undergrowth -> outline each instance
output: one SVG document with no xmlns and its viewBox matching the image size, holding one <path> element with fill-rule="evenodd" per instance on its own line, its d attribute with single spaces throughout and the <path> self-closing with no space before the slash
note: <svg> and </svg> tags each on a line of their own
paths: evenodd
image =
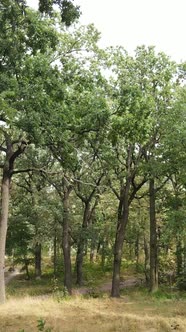
<svg viewBox="0 0 186 332">
<path fill-rule="evenodd" d="M 52 328 L 50 327 L 46 327 L 46 321 L 41 318 L 37 321 L 37 331 L 40 332 L 38 331 L 48 332 L 52 332 Z M 26 332 L 26 331 L 25 329 L 21 329 L 17 332 Z"/>
</svg>

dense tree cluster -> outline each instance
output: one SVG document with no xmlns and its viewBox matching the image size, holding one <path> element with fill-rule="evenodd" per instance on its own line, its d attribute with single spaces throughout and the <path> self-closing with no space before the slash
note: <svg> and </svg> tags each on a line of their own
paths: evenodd
<svg viewBox="0 0 186 332">
<path fill-rule="evenodd" d="M 24 1 L 15 1 L 3 0 L 0 4 L 0 150 L 1 185 L 0 251 L 0 303 L 5 301 L 4 269 L 5 263 L 5 253 L 25 265 L 29 277 L 28 264 L 34 259 L 36 277 L 41 277 L 41 260 L 42 250 L 52 253 L 55 276 L 59 266 L 64 265 L 64 284 L 70 294 L 72 289 L 72 254 L 75 261 L 76 280 L 78 285 L 83 285 L 83 265 L 85 257 L 89 256 L 91 261 L 99 259 L 103 269 L 107 261 L 113 261 L 112 297 L 120 296 L 120 271 L 123 258 L 136 262 L 136 268 L 143 270 L 147 282 L 151 291 L 155 291 L 168 273 L 175 272 L 176 281 L 180 288 L 186 289 L 186 229 L 185 225 L 186 207 L 186 182 L 185 175 L 186 155 L 185 151 L 186 115 L 185 63 L 177 64 L 163 53 L 157 53 L 154 47 L 137 46 L 134 56 L 129 55 L 122 47 L 103 49 L 98 48 L 99 33 L 94 26 L 67 28 L 79 15 L 79 8 L 75 7 L 71 1 L 39 1 L 39 11 L 30 10 Z M 55 13 L 53 7 L 57 3 L 62 14 Z"/>
</svg>

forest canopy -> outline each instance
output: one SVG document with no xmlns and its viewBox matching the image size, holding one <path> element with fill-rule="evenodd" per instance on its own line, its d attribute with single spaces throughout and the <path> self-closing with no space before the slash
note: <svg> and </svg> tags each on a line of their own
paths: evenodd
<svg viewBox="0 0 186 332">
<path fill-rule="evenodd" d="M 186 201 L 186 155 L 185 151 L 186 113 L 185 63 L 176 63 L 162 52 L 157 52 L 155 47 L 138 46 L 132 56 L 122 47 L 109 47 L 102 50 L 98 45 L 100 35 L 94 25 L 80 26 L 75 24 L 69 29 L 70 25 L 77 20 L 80 14 L 80 8 L 74 5 L 72 1 L 40 1 L 38 12 L 28 8 L 25 1 L 15 1 L 3 0 L 0 4 L 0 150 L 1 185 L 0 251 L 0 302 L 5 302 L 5 288 L 4 277 L 5 255 L 25 266 L 29 277 L 28 267 L 34 262 L 36 278 L 42 276 L 42 255 L 51 256 L 55 276 L 63 267 L 64 285 L 70 295 L 72 291 L 72 266 L 75 266 L 76 282 L 80 287 L 84 282 L 83 267 L 88 257 L 92 263 L 98 261 L 104 270 L 106 264 L 111 264 L 113 273 L 111 295 L 118 298 L 120 294 L 120 275 L 123 259 L 135 263 L 136 269 L 144 274 L 148 286 L 151 292 L 155 292 L 168 273 L 174 274 L 177 287 L 186 290 L 186 229 L 185 225 Z M 53 10 L 57 4 L 58 11 Z"/>
</svg>

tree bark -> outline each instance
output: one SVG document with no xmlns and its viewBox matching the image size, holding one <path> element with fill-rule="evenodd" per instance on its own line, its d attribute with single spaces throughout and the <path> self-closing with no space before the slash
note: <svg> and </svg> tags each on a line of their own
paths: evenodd
<svg viewBox="0 0 186 332">
<path fill-rule="evenodd" d="M 38 243 L 37 241 L 35 248 L 35 275 L 36 279 L 40 279 L 41 277 L 41 243 Z"/>
<path fill-rule="evenodd" d="M 157 240 L 156 223 L 156 219 L 155 200 L 155 188 L 154 179 L 150 179 L 149 184 L 150 204 L 150 292 L 156 292 L 158 289 L 158 253 Z"/>
<path fill-rule="evenodd" d="M 54 278 L 56 278 L 57 270 L 57 240 L 56 227 L 55 229 L 54 238 L 53 242 L 54 240 L 53 244 L 54 248 L 53 246 L 53 264 L 54 274 Z"/>
<path fill-rule="evenodd" d="M 128 222 L 129 212 L 129 207 L 132 201 L 135 197 L 135 195 L 145 182 L 147 181 L 144 179 L 137 185 L 134 180 L 135 180 L 136 168 L 136 160 L 134 165 L 132 161 L 133 156 L 134 146 L 130 145 L 127 150 L 126 167 L 126 173 L 125 182 L 121 181 L 120 188 L 120 194 L 118 195 L 115 189 L 117 198 L 119 198 L 118 213 L 117 228 L 114 247 L 114 254 L 113 271 L 112 284 L 111 297 L 120 297 L 120 272 L 122 257 L 122 253 L 126 227 Z M 139 151 L 138 160 L 140 160 L 141 155 L 141 151 Z M 132 190 L 129 189 L 133 186 Z"/>
<path fill-rule="evenodd" d="M 104 270 L 106 262 L 106 257 L 108 246 L 108 235 L 106 234 L 105 238 L 102 239 L 102 243 L 101 258 L 101 265 L 103 270 Z"/>
<path fill-rule="evenodd" d="M 30 280 L 29 268 L 30 260 L 26 257 L 24 257 L 24 262 L 25 266 L 24 266 L 26 273 L 26 280 Z"/>
<path fill-rule="evenodd" d="M 140 250 L 139 245 L 139 241 L 140 235 L 139 237 L 139 232 L 137 232 L 136 237 L 135 246 L 135 250 L 136 264 L 136 269 L 137 273 L 139 269 L 139 248 Z"/>
<path fill-rule="evenodd" d="M 184 236 L 184 241 L 183 256 L 183 289 L 186 290 L 186 236 Z"/>
<path fill-rule="evenodd" d="M 125 233 L 126 226 L 128 222 L 129 210 L 129 191 L 131 182 L 129 177 L 126 182 L 125 188 L 121 188 L 119 205 L 118 208 L 118 219 L 117 228 L 114 247 L 114 259 L 113 270 L 112 285 L 111 296 L 114 297 L 119 297 L 120 295 L 120 272 L 122 256 L 123 245 L 124 241 Z"/>
<path fill-rule="evenodd" d="M 8 216 L 9 199 L 10 181 L 10 177 L 6 169 L 3 170 L 3 175 L 1 191 L 1 209 L 0 230 L 0 303 L 4 303 L 5 301 L 5 281 L 4 277 L 5 261 L 5 256 L 6 236 L 7 232 Z"/>
<path fill-rule="evenodd" d="M 182 244 L 180 239 L 180 235 L 178 234 L 177 238 L 176 251 L 176 258 L 177 270 L 177 274 L 176 272 L 178 279 L 182 274 L 182 267 L 183 263 L 182 254 L 183 249 L 182 248 Z"/>
<path fill-rule="evenodd" d="M 149 250 L 147 241 L 145 235 L 144 237 L 144 251 L 145 257 L 144 266 L 144 270 L 146 282 L 146 283 L 149 287 L 149 271 L 148 267 L 149 261 Z"/>
<path fill-rule="evenodd" d="M 94 237 L 91 241 L 90 256 L 90 263 L 94 263 L 96 260 L 96 247 L 97 243 L 95 238 Z"/>
<path fill-rule="evenodd" d="M 23 153 L 26 147 L 25 141 L 21 140 L 18 146 L 17 150 L 14 151 L 13 148 L 14 143 L 11 140 L 8 134 L 4 132 L 6 148 L 5 147 L 6 154 L 4 163 L 2 180 L 1 187 L 1 204 L 0 227 L 0 303 L 5 303 L 5 282 L 4 278 L 5 258 L 6 237 L 7 233 L 8 219 L 9 204 L 10 188 L 11 178 L 13 173 L 14 167 L 14 163 L 17 157 Z"/>
<path fill-rule="evenodd" d="M 83 218 L 83 222 L 82 224 L 80 237 L 78 243 L 77 253 L 76 262 L 76 267 L 77 279 L 76 281 L 77 285 L 82 286 L 83 282 L 83 260 L 85 247 L 86 239 L 85 240 L 86 235 L 85 233 L 87 229 L 89 221 L 90 215 L 90 203 L 88 202 L 84 204 L 86 205 L 85 206 Z"/>
<path fill-rule="evenodd" d="M 86 195 L 87 196 L 82 195 L 80 186 L 78 186 L 78 190 L 76 192 L 77 196 L 80 198 L 84 205 L 84 211 L 82 223 L 81 227 L 81 231 L 77 247 L 76 266 L 76 282 L 80 287 L 83 283 L 83 259 L 84 257 L 87 253 L 87 244 L 88 244 L 87 240 L 86 231 L 92 220 L 94 213 L 96 207 L 98 202 L 98 197 L 95 198 L 95 202 L 91 207 L 91 204 L 92 200 L 96 193 L 98 187 L 100 183 L 103 176 L 103 174 L 102 173 L 96 182 L 96 185 L 91 192 L 90 192 L 88 196 Z"/>
<path fill-rule="evenodd" d="M 62 228 L 63 226 L 62 237 L 62 245 L 64 260 L 64 285 L 67 289 L 69 294 L 71 295 L 72 291 L 72 277 L 71 258 L 71 249 L 69 233 L 69 197 L 70 191 L 68 188 L 64 188 L 63 207 L 63 221 Z"/>
</svg>

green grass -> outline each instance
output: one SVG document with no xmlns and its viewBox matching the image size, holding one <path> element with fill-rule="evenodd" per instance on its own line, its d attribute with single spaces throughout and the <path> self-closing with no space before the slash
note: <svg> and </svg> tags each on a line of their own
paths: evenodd
<svg viewBox="0 0 186 332">
<path fill-rule="evenodd" d="M 59 302 L 53 297 L 46 298 L 30 297 L 20 297 L 22 298 L 10 297 L 5 304 L 1 306 L 0 315 L 0 332 L 17 332 L 24 329 L 24 332 L 38 332 L 37 323 L 39 319 L 46 322 L 46 328 L 51 328 L 52 332 L 136 332 L 170 332 L 175 330 L 178 332 L 186 332 L 186 300 L 159 300 L 146 295 L 140 290 L 136 289 L 123 296 L 119 299 L 111 299 L 108 297 L 96 299 L 91 298 L 85 299 L 80 296 Z"/>
<path fill-rule="evenodd" d="M 109 264 L 108 264 L 104 266 L 106 267 L 102 268 L 99 262 L 92 263 L 85 261 L 83 268 L 84 284 L 90 287 L 95 287 L 100 285 L 104 282 L 111 280 L 112 276 L 112 266 Z"/>
<path fill-rule="evenodd" d="M 86 283 L 85 287 L 91 288 L 93 292 L 84 297 L 76 295 L 70 298 L 65 296 L 63 285 L 63 274 L 59 275 L 56 281 L 53 277 L 52 269 L 48 266 L 40 280 L 35 280 L 34 275 L 31 273 L 31 280 L 26 280 L 24 275 L 17 276 L 7 287 L 8 300 L 5 304 L 1 306 L 0 315 L 0 332 L 16 332 L 20 331 L 29 332 L 38 332 L 37 322 L 41 319 L 46 322 L 46 329 L 50 327 L 52 332 L 155 332 L 169 332 L 173 331 L 186 332 L 186 292 L 180 292 L 164 286 L 159 289 L 156 293 L 152 294 L 144 287 L 133 287 L 122 290 L 120 299 L 111 299 L 108 294 L 100 294 L 96 289 L 96 297 L 93 289 L 111 280 L 112 272 L 112 266 L 108 264 L 103 271 L 99 263 L 90 264 L 89 262 L 85 262 L 84 267 L 84 274 Z M 123 266 L 122 272 L 124 279 L 134 276 L 135 265 L 131 263 L 128 267 Z"/>
<path fill-rule="evenodd" d="M 37 296 L 47 294 L 52 294 L 54 286 L 53 276 L 49 274 L 43 274 L 42 278 L 37 280 L 32 276 L 31 276 L 30 280 L 26 280 L 24 275 L 20 275 L 16 276 L 15 279 L 10 282 L 7 286 L 7 294 L 8 296 L 12 296 L 21 297 L 26 295 L 29 296 Z M 59 285 L 60 283 L 62 288 L 62 280 L 60 281 L 59 279 Z"/>
<path fill-rule="evenodd" d="M 148 288 L 144 286 L 134 286 L 136 287 L 132 287 L 126 288 L 121 290 L 121 294 L 122 296 L 126 296 L 126 295 L 130 296 L 135 300 L 139 299 L 137 298 L 139 297 L 143 299 L 144 300 L 156 301 L 173 300 L 186 300 L 186 292 L 184 291 L 180 291 L 177 289 L 172 289 L 169 287 L 163 286 L 159 286 L 159 287 L 158 291 L 154 293 L 150 293 Z"/>
</svg>

